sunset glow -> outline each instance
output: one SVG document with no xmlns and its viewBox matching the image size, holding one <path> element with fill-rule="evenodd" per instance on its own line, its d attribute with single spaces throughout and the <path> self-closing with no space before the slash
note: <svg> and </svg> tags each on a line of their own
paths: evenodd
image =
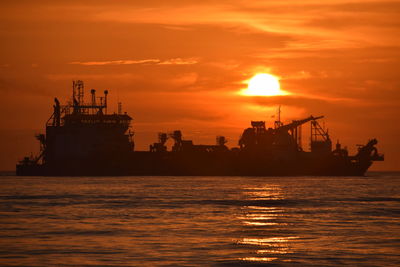
<svg viewBox="0 0 400 267">
<path fill-rule="evenodd" d="M 0 91 L 2 95 L 0 135 L 0 170 L 12 170 L 27 150 L 36 155 L 39 146 L 33 135 L 41 132 L 52 111 L 54 96 L 64 103 L 70 100 L 71 80 L 84 80 L 86 97 L 90 97 L 90 89 L 109 90 L 109 112 L 117 111 L 118 102 L 122 102 L 123 109 L 134 118 L 132 128 L 135 133 L 135 149 L 145 150 L 156 141 L 159 131 L 182 130 L 184 137 L 202 144 L 214 143 L 216 135 L 227 136 L 229 147 L 237 146 L 240 133 L 253 120 L 263 120 L 275 114 L 276 107 L 282 106 L 282 121 L 287 122 L 311 115 L 325 115 L 334 140 L 338 139 L 356 152 L 356 145 L 374 137 L 379 140 L 380 149 L 388 159 L 372 168 L 399 169 L 395 159 L 400 158 L 400 140 L 394 128 L 400 117 L 400 84 L 398 72 L 400 68 L 399 1 L 354 1 L 334 0 L 327 2 L 285 0 L 281 1 L 172 1 L 110 1 L 72 1 L 60 0 L 56 1 L 1 1 L 0 18 L 4 26 L 0 34 L 3 45 L 0 60 Z"/>
<path fill-rule="evenodd" d="M 241 91 L 241 94 L 249 96 L 272 96 L 287 95 L 288 93 L 282 90 L 281 91 L 279 80 L 276 76 L 269 74 L 264 73 L 260 73 L 258 74 L 257 74 L 248 81 L 248 85 L 247 89 Z"/>
</svg>

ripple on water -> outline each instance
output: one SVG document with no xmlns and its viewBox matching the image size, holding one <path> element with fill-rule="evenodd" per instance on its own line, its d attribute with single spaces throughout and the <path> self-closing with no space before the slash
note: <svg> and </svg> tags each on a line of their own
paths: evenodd
<svg viewBox="0 0 400 267">
<path fill-rule="evenodd" d="M 74 177 L 52 178 L 3 176 L 0 191 L 0 257 L 3 266 L 23 265 L 108 266 L 205 266 L 209 265 L 228 266 L 291 266 L 295 265 L 334 266 L 398 266 L 400 262 L 398 250 L 400 246 L 399 204 L 400 200 L 400 176 L 377 175 L 373 177 L 275 177 Z"/>
</svg>

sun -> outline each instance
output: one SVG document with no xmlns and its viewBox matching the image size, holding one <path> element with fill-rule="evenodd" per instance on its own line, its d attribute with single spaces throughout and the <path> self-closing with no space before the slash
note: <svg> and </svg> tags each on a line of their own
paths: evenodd
<svg viewBox="0 0 400 267">
<path fill-rule="evenodd" d="M 240 92 L 242 95 L 251 96 L 270 96 L 287 95 L 288 93 L 282 90 L 281 91 L 279 80 L 276 76 L 269 74 L 263 73 L 259 73 L 252 77 L 248 82 L 248 87 Z"/>
</svg>

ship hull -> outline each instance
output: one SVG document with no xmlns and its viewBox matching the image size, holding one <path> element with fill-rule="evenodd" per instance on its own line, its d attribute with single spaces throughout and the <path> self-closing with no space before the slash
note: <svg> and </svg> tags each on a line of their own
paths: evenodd
<svg viewBox="0 0 400 267">
<path fill-rule="evenodd" d="M 96 159 L 65 160 L 42 165 L 17 165 L 16 174 L 20 176 L 139 176 L 253 176 L 363 176 L 371 165 L 373 161 L 359 161 L 340 158 L 329 155 L 316 157 L 311 157 L 305 153 L 292 158 L 271 158 L 266 155 L 252 155 L 231 153 L 213 154 L 208 153 L 191 155 L 184 153 L 170 153 L 133 152 L 125 155 L 114 157 L 110 156 Z"/>
</svg>

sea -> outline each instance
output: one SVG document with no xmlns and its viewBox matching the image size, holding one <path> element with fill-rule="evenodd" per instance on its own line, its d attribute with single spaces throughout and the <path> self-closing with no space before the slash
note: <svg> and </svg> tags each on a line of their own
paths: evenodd
<svg viewBox="0 0 400 267">
<path fill-rule="evenodd" d="M 363 177 L 126 177 L 18 177 L 10 175 L 0 176 L 0 266 L 6 266 L 396 266 L 400 266 L 400 173 L 381 172 L 371 173 Z"/>
</svg>

